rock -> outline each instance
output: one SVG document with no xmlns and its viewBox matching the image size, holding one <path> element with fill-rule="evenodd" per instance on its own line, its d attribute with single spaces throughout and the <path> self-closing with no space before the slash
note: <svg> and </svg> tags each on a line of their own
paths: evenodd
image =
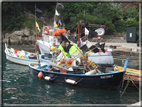
<svg viewBox="0 0 142 107">
<path fill-rule="evenodd" d="M 5 39 L 8 39 L 10 35 L 10 33 L 6 33 L 5 35 Z"/>
<path fill-rule="evenodd" d="M 24 35 L 26 36 L 30 36 L 30 30 L 26 28 L 26 29 L 23 30 Z"/>
<path fill-rule="evenodd" d="M 10 37 L 14 35 L 19 36 L 23 36 L 24 35 L 23 31 L 17 31 L 13 32 L 10 36 Z"/>
</svg>

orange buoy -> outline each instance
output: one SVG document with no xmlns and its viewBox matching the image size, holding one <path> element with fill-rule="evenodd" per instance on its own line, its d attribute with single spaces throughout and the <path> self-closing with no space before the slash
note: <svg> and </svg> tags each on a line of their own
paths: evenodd
<svg viewBox="0 0 142 107">
<path fill-rule="evenodd" d="M 38 77 L 40 80 L 43 76 L 43 74 L 41 70 L 38 75 Z"/>
<path fill-rule="evenodd" d="M 68 59 L 67 62 L 67 64 L 71 65 L 72 64 L 72 60 L 70 59 Z"/>
<path fill-rule="evenodd" d="M 59 61 L 63 64 L 65 63 L 65 59 L 63 58 Z"/>
<path fill-rule="evenodd" d="M 33 55 L 33 53 L 30 53 L 30 55 Z"/>
<path fill-rule="evenodd" d="M 63 33 L 68 32 L 65 30 L 67 29 L 59 29 L 55 31 L 54 32 L 55 37 L 56 36 L 60 36 L 62 32 Z"/>
<path fill-rule="evenodd" d="M 49 27 L 47 26 L 45 26 L 43 30 L 44 34 L 47 34 L 45 35 L 49 34 Z"/>
</svg>

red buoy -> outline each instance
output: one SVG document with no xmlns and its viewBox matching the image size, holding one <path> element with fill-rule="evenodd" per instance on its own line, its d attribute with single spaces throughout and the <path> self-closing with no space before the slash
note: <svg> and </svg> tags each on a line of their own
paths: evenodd
<svg viewBox="0 0 142 107">
<path fill-rule="evenodd" d="M 59 61 L 63 64 L 65 63 L 65 59 L 63 58 Z"/>
<path fill-rule="evenodd" d="M 68 59 L 67 62 L 67 64 L 70 64 L 68 65 L 72 64 L 72 60 L 70 59 Z"/>
</svg>

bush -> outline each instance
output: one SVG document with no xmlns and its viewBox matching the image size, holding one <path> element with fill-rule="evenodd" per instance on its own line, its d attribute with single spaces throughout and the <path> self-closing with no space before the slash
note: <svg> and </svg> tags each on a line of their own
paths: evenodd
<svg viewBox="0 0 142 107">
<path fill-rule="evenodd" d="M 119 20 L 115 22 L 115 30 L 117 33 L 121 33 L 126 31 L 127 27 L 126 23 L 127 25 L 127 22 L 122 20 Z"/>
<path fill-rule="evenodd" d="M 135 18 L 128 18 L 126 22 L 127 22 L 126 25 L 127 23 L 127 27 L 139 27 L 139 22 L 137 22 Z"/>
<path fill-rule="evenodd" d="M 33 26 L 35 23 L 34 19 L 26 18 L 24 21 L 23 27 L 25 28 L 26 27 L 30 28 L 28 29 L 33 29 Z"/>
</svg>

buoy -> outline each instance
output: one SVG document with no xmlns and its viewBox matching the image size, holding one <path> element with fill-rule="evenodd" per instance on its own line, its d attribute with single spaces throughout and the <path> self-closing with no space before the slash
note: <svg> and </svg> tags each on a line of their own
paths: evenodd
<svg viewBox="0 0 142 107">
<path fill-rule="evenodd" d="M 70 59 L 68 59 L 67 62 L 68 65 L 71 65 L 72 64 L 72 60 Z"/>
<path fill-rule="evenodd" d="M 77 84 L 77 82 L 73 80 L 69 79 L 66 79 L 65 81 L 70 84 Z"/>
<path fill-rule="evenodd" d="M 54 47 L 49 48 L 53 51 L 54 49 L 55 51 L 55 47 Z"/>
<path fill-rule="evenodd" d="M 62 66 L 61 62 L 58 62 L 57 65 Z"/>
<path fill-rule="evenodd" d="M 33 55 L 33 53 L 30 53 L 30 55 Z"/>
<path fill-rule="evenodd" d="M 50 78 L 52 77 L 46 76 L 43 78 L 48 81 L 52 81 L 54 79 Z"/>
<path fill-rule="evenodd" d="M 20 58 L 24 57 L 22 56 L 24 55 L 19 55 Z"/>
<path fill-rule="evenodd" d="M 63 64 L 65 63 L 65 59 L 63 58 L 59 61 Z"/>
<path fill-rule="evenodd" d="M 71 66 L 71 64 L 67 64 L 67 66 Z"/>
<path fill-rule="evenodd" d="M 38 77 L 40 80 L 43 76 L 43 73 L 40 71 L 38 75 Z"/>
</svg>

